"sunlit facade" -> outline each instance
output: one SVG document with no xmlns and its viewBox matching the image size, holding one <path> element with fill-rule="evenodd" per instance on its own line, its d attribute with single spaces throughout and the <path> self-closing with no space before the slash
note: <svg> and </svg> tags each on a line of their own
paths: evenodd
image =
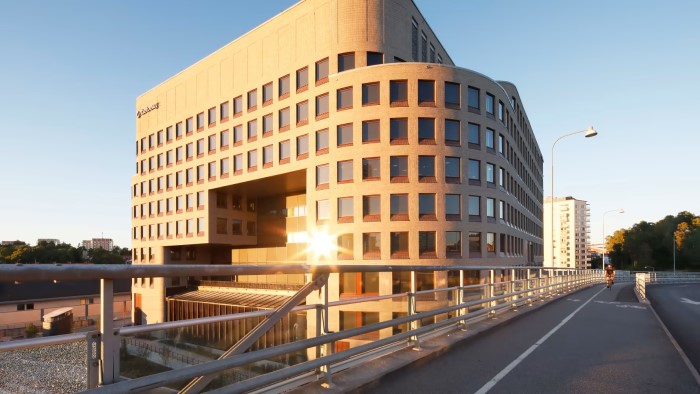
<svg viewBox="0 0 700 394">
<path fill-rule="evenodd" d="M 136 173 L 132 179 L 133 264 L 323 264 L 526 265 L 542 265 L 542 156 L 515 86 L 456 66 L 411 0 L 303 0 L 137 98 Z M 227 292 L 253 291 L 289 295 L 309 279 L 303 275 L 276 275 L 267 277 L 134 279 L 135 320 L 144 324 L 167 320 L 166 298 L 173 301 L 195 279 L 200 286 L 226 281 Z M 406 290 L 406 277 L 389 273 L 332 275 L 329 282 L 330 300 L 366 294 L 389 294 Z M 333 311 L 332 329 L 347 328 L 406 311 L 381 308 L 371 311 Z M 447 286 L 449 277 L 445 273 L 420 277 L 423 288 Z"/>
<path fill-rule="evenodd" d="M 545 243 L 544 256 L 545 266 L 564 268 L 574 268 L 585 269 L 590 268 L 591 253 L 589 249 L 590 245 L 590 207 L 586 201 L 576 199 L 572 197 L 556 198 L 552 201 L 551 197 L 546 197 L 544 205 Z M 551 204 L 554 204 L 554 232 L 552 237 L 551 226 Z M 554 241 L 554 248 L 551 247 Z"/>
</svg>

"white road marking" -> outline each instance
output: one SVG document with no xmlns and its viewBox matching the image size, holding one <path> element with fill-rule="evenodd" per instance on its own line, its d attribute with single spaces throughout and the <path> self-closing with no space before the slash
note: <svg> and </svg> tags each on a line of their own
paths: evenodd
<svg viewBox="0 0 700 394">
<path fill-rule="evenodd" d="M 628 308 L 641 309 L 643 310 L 647 308 L 643 306 L 633 305 L 624 304 L 622 305 L 616 305 L 616 307 L 621 308 Z"/>
<path fill-rule="evenodd" d="M 694 301 L 687 298 L 681 298 L 681 302 L 695 305 L 700 305 L 700 301 Z"/>
<path fill-rule="evenodd" d="M 595 303 L 605 304 L 616 305 L 620 303 L 621 302 L 611 301 L 604 301 L 596 300 Z"/>
<path fill-rule="evenodd" d="M 580 302 L 580 301 L 579 299 L 575 299 L 567 298 L 566 300 L 574 302 Z"/>
<path fill-rule="evenodd" d="M 588 300 L 560 322 L 560 323 L 541 338 L 523 353 L 514 360 L 494 377 L 478 390 L 475 394 L 485 394 L 500 381 L 527 357 L 565 324 L 576 314 L 602 292 L 607 288 L 603 288 L 595 294 Z"/>
</svg>

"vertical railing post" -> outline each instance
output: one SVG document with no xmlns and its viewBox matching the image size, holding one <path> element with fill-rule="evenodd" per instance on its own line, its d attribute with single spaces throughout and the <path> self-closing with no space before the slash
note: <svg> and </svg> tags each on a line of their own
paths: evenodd
<svg viewBox="0 0 700 394">
<path fill-rule="evenodd" d="M 510 276 L 510 287 L 511 297 L 512 307 L 516 309 L 516 305 L 517 295 L 513 294 L 516 292 L 516 281 L 515 274 L 516 270 L 515 269 L 511 269 Z"/>
<path fill-rule="evenodd" d="M 103 385 L 114 383 L 119 377 L 119 346 L 118 333 L 115 333 L 113 319 L 113 298 L 114 296 L 112 279 L 101 279 L 100 294 L 100 321 L 101 343 L 100 356 L 101 354 L 100 384 Z"/>
<path fill-rule="evenodd" d="M 410 291 L 408 294 L 408 312 L 409 316 L 414 316 L 417 312 L 417 302 L 416 298 L 417 284 L 416 271 L 410 271 Z M 409 345 L 413 346 L 414 349 L 420 349 L 420 344 L 419 339 L 417 335 L 412 335 L 409 340 Z M 410 329 L 413 330 L 417 329 L 419 327 L 417 319 L 410 322 Z"/>
<path fill-rule="evenodd" d="M 321 336 L 332 333 L 329 329 L 329 294 L 328 290 L 329 286 L 327 284 L 323 286 L 324 299 L 323 297 L 322 316 L 322 320 L 323 328 L 321 332 Z M 319 368 L 326 381 L 326 385 L 324 387 L 328 388 L 333 384 L 332 379 L 331 364 L 325 364 Z M 323 344 L 323 356 L 334 354 L 335 343 L 333 342 Z"/>
<path fill-rule="evenodd" d="M 90 389 L 98 387 L 99 383 L 100 370 L 101 348 L 101 336 L 99 331 L 93 331 L 87 334 L 87 339 L 86 343 L 87 347 L 87 383 L 86 387 Z"/>
<path fill-rule="evenodd" d="M 317 304 L 315 309 L 316 313 L 316 338 L 320 338 L 322 335 L 323 313 L 323 305 Z M 317 345 L 316 348 L 316 359 L 321 358 L 323 353 L 322 346 L 324 345 Z M 323 373 L 319 367 L 319 374 Z"/>
<path fill-rule="evenodd" d="M 488 298 L 493 298 L 495 295 L 495 270 L 490 268 L 489 273 L 489 285 Z M 492 308 L 496 306 L 496 301 L 492 300 L 489 304 Z M 490 314 L 494 319 L 496 315 L 496 314 L 495 310 L 491 310 Z"/>
<path fill-rule="evenodd" d="M 532 301 L 531 280 L 531 269 L 529 268 L 525 270 L 526 278 L 526 288 L 528 291 L 527 293 L 528 305 L 532 305 Z"/>
<path fill-rule="evenodd" d="M 464 302 L 464 270 L 459 270 L 459 285 L 457 297 L 457 303 L 461 306 Z M 458 325 L 459 329 L 466 330 L 466 319 L 460 319 Z M 465 308 L 458 308 L 457 313 L 462 317 L 466 316 L 467 312 Z"/>
</svg>

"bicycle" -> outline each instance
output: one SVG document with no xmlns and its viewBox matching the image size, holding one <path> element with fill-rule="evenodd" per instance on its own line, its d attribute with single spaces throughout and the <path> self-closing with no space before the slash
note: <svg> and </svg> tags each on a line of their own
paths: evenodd
<svg viewBox="0 0 700 394">
<path fill-rule="evenodd" d="M 613 283 L 614 285 L 614 277 L 610 276 L 606 276 L 606 280 L 607 288 L 610 289 L 612 285 Z"/>
</svg>

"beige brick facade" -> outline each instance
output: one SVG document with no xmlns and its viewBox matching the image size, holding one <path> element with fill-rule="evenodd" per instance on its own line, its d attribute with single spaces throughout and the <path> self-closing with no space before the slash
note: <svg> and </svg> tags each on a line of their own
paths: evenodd
<svg viewBox="0 0 700 394">
<path fill-rule="evenodd" d="M 413 3 L 405 0 L 304 0 L 137 98 L 136 173 L 132 180 L 132 209 L 134 264 L 217 264 L 293 262 L 316 263 L 465 265 L 542 264 L 542 157 L 515 86 L 455 66 Z M 186 278 L 135 280 L 133 291 L 145 323 L 163 322 L 166 288 L 184 285 Z M 318 231 L 326 232 L 338 247 L 324 260 L 306 252 L 306 240 Z M 265 278 L 237 278 L 248 282 L 303 283 L 304 277 L 278 276 Z M 380 274 L 380 293 L 392 292 L 392 274 Z M 341 297 L 340 278 L 335 277 L 332 299 Z M 469 144 L 470 124 L 478 126 L 478 139 Z M 470 202 L 478 200 L 479 210 L 470 216 Z M 434 286 L 445 282 L 445 278 L 434 278 Z M 470 107 L 470 98 L 479 100 Z"/>
</svg>

